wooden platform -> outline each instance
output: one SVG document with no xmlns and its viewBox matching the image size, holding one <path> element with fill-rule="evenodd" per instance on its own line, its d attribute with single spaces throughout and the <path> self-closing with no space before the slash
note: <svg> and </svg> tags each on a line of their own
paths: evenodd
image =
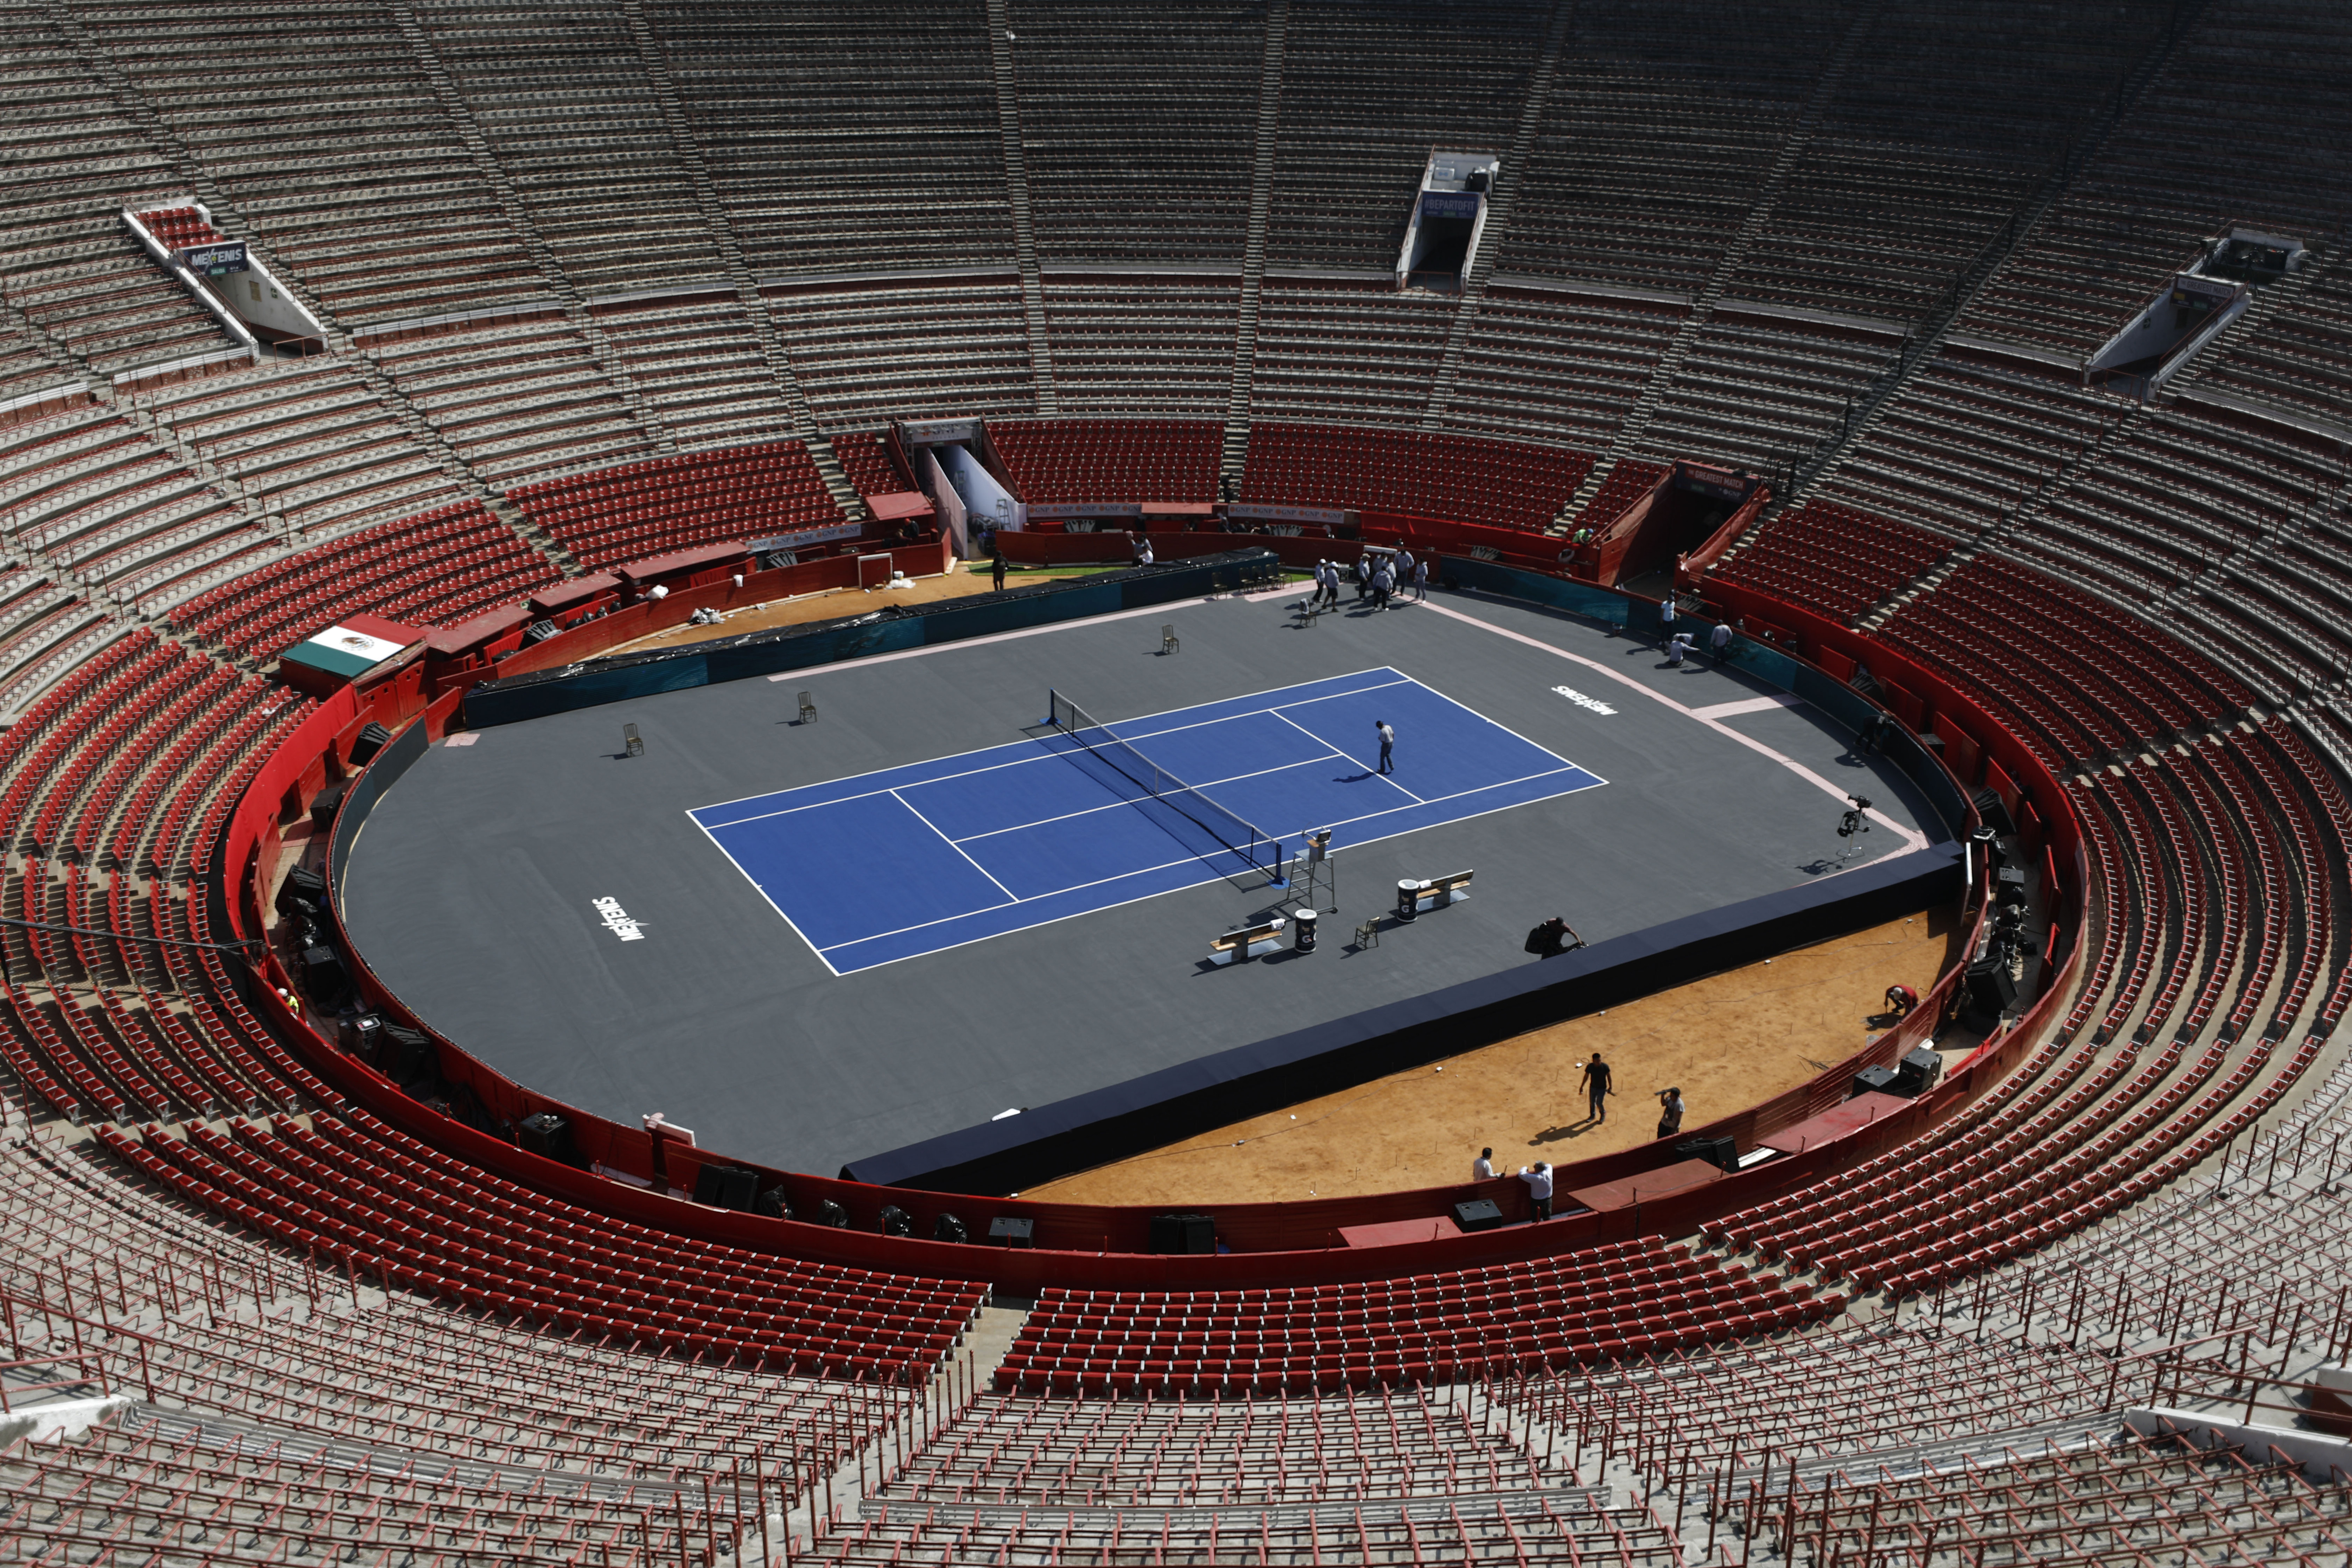
<svg viewBox="0 0 2352 1568">
<path fill-rule="evenodd" d="M 1794 1154 L 1847 1135 L 1913 1103 L 1908 1098 L 1871 1091 L 1847 1100 L 1832 1109 L 1759 1140 L 1759 1146 Z"/>
<path fill-rule="evenodd" d="M 1721 1178 L 1726 1173 L 1711 1162 L 1693 1158 L 1630 1177 L 1568 1192 L 1564 1195 L 1572 1203 L 1589 1210 L 1608 1211 L 1630 1207 L 1639 1201 L 1654 1200 L 1700 1186 Z"/>
</svg>

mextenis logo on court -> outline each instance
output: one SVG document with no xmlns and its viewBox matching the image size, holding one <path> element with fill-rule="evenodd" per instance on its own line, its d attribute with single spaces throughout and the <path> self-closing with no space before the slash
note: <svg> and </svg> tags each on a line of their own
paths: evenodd
<svg viewBox="0 0 2352 1568">
<path fill-rule="evenodd" d="M 623 942 L 641 941 L 644 934 L 639 922 L 627 915 L 616 899 L 605 897 L 592 900 L 592 908 L 597 910 L 603 924 Z"/>
<path fill-rule="evenodd" d="M 1579 706 L 1601 715 L 1613 715 L 1617 710 L 1611 706 L 1565 685 L 1552 688 L 1555 692 Z"/>
</svg>

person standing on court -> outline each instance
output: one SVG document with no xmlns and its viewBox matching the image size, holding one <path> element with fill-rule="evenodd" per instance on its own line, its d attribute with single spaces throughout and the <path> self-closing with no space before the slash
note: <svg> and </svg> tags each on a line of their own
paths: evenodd
<svg viewBox="0 0 2352 1568">
<path fill-rule="evenodd" d="M 1678 1088 L 1671 1087 L 1657 1095 L 1661 1104 L 1661 1114 L 1655 1136 L 1659 1139 L 1671 1137 L 1680 1131 L 1685 1110 L 1685 1104 Z"/>
<path fill-rule="evenodd" d="M 1370 590 L 1371 576 L 1370 560 L 1369 554 L 1360 555 L 1355 569 L 1357 584 L 1357 598 L 1360 603 L 1366 597 Z"/>
<path fill-rule="evenodd" d="M 1495 1177 L 1496 1173 L 1492 1161 L 1493 1151 L 1491 1147 L 1482 1148 L 1480 1155 L 1474 1163 L 1472 1178 L 1474 1182 L 1488 1180 Z"/>
<path fill-rule="evenodd" d="M 1584 1068 L 1580 1084 L 1588 1097 L 1588 1121 L 1596 1123 L 1604 1122 L 1606 1115 L 1605 1100 L 1612 1092 L 1612 1070 L 1596 1050 Z"/>
<path fill-rule="evenodd" d="M 1677 611 L 1674 594 L 1671 590 L 1661 598 L 1659 613 L 1663 641 L 1671 642 L 1675 635 Z"/>
<path fill-rule="evenodd" d="M 1519 1179 L 1528 1185 L 1534 1218 L 1538 1223 L 1551 1218 L 1553 1184 L 1551 1168 L 1548 1163 L 1538 1161 L 1531 1167 L 1522 1167 L 1517 1173 Z"/>
<path fill-rule="evenodd" d="M 1716 664 L 1720 665 L 1726 660 L 1733 634 L 1728 622 L 1718 622 L 1709 635 L 1710 649 Z"/>
<path fill-rule="evenodd" d="M 1429 565 L 1426 558 L 1414 562 L 1414 581 L 1415 601 L 1425 601 L 1428 583 Z"/>
<path fill-rule="evenodd" d="M 992 566 L 992 585 L 995 590 L 1002 591 L 1004 587 L 1006 573 L 1006 559 L 1000 550 L 994 553 Z"/>
<path fill-rule="evenodd" d="M 1375 608 L 1384 611 L 1387 607 L 1393 587 L 1393 580 L 1388 563 L 1383 560 L 1374 567 L 1372 581 Z"/>
<path fill-rule="evenodd" d="M 1376 720 L 1380 753 L 1377 773 L 1385 775 L 1392 773 L 1392 748 L 1395 736 L 1392 727 L 1384 720 Z"/>
</svg>

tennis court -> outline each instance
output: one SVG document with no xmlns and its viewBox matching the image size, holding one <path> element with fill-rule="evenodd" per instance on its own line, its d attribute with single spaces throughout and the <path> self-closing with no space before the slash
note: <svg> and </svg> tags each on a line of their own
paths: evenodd
<svg viewBox="0 0 2352 1568">
<path fill-rule="evenodd" d="M 985 750 L 698 808 L 688 814 L 837 975 L 1222 879 L 1275 900 L 1267 872 L 1313 828 L 1332 828 L 1334 851 L 1588 789 L 1606 781 L 1393 668 L 1381 668 L 1139 718 L 1102 713 L 1094 726 L 1042 690 L 1031 737 Z M 1398 731 L 1393 774 L 1376 773 L 1378 720 Z"/>
</svg>

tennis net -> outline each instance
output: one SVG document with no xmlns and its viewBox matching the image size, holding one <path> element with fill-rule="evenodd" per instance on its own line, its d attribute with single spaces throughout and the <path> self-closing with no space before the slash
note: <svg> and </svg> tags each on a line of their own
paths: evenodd
<svg viewBox="0 0 2352 1568">
<path fill-rule="evenodd" d="M 1070 739 L 1244 859 L 1279 878 L 1282 860 L 1280 843 L 1150 759 L 1055 689 L 1049 689 L 1049 723 Z"/>
</svg>

